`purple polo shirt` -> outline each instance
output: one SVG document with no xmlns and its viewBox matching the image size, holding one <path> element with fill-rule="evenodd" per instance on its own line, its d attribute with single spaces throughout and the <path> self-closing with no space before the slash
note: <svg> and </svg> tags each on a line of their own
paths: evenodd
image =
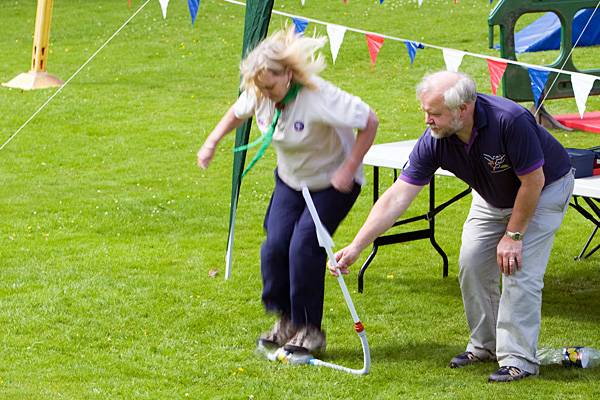
<svg viewBox="0 0 600 400">
<path fill-rule="evenodd" d="M 465 144 L 456 135 L 438 140 L 432 137 L 428 128 L 419 139 L 409 157 L 409 162 L 399 178 L 409 183 L 422 186 L 428 184 L 436 170 L 440 167 L 453 173 L 469 185 L 494 207 L 503 208 L 512 208 L 520 185 L 518 176 L 527 174 L 543 166 L 546 186 L 560 178 L 570 171 L 571 167 L 567 152 L 557 140 L 544 128 L 538 124 L 531 113 L 516 103 L 501 97 L 478 94 L 475 104 L 473 132 L 469 143 Z"/>
</svg>

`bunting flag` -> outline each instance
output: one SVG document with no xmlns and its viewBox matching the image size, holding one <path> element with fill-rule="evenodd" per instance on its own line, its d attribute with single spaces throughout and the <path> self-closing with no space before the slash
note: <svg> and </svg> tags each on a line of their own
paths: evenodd
<svg viewBox="0 0 600 400">
<path fill-rule="evenodd" d="M 541 95 L 543 91 L 547 80 L 549 75 L 549 71 L 532 68 L 528 68 L 528 71 L 530 78 L 532 90 L 534 97 L 534 102 L 536 107 L 537 107 Z"/>
<path fill-rule="evenodd" d="M 459 67 L 461 63 L 465 53 L 461 51 L 455 50 L 453 49 L 443 48 L 443 55 L 447 70 L 454 72 L 458 72 Z"/>
<path fill-rule="evenodd" d="M 384 38 L 380 36 L 373 34 L 365 34 L 370 55 L 372 65 L 375 65 L 378 54 L 383 44 Z"/>
<path fill-rule="evenodd" d="M 587 99 L 596 79 L 596 77 L 579 73 L 571 73 L 571 81 L 574 94 L 579 113 L 581 118 L 583 118 L 586 106 Z"/>
<path fill-rule="evenodd" d="M 330 43 L 330 47 L 332 55 L 333 63 L 335 64 L 336 59 L 344 37 L 346 30 L 346 28 L 342 26 L 331 24 L 327 24 L 326 28 Z"/>
<path fill-rule="evenodd" d="M 383 4 L 384 0 L 379 0 L 379 3 L 382 4 Z"/>
<path fill-rule="evenodd" d="M 306 29 L 308 24 L 308 20 L 307 20 L 300 18 L 293 17 L 292 20 L 294 24 L 295 28 L 295 32 L 300 35 L 303 35 Z"/>
<path fill-rule="evenodd" d="M 505 62 L 495 61 L 490 59 L 486 59 L 490 75 L 490 79 L 492 92 L 495 96 L 497 93 L 497 89 L 499 85 L 501 79 L 507 67 L 507 63 Z"/>
<path fill-rule="evenodd" d="M 132 4 L 132 0 L 128 0 L 128 7 L 131 8 Z"/>
<path fill-rule="evenodd" d="M 424 49 L 424 48 L 423 44 L 418 42 L 410 41 L 408 41 L 408 40 L 404 42 L 406 46 L 410 60 L 410 64 L 412 65 L 416 56 L 417 50 L 418 49 Z"/>
<path fill-rule="evenodd" d="M 188 0 L 188 6 L 190 13 L 192 21 L 192 25 L 194 25 L 196 18 L 200 2 L 200 0 Z"/>
<path fill-rule="evenodd" d="M 301 5 L 304 6 L 305 4 L 305 0 L 301 0 Z"/>
<path fill-rule="evenodd" d="M 418 6 L 421 7 L 423 2 L 423 0 L 418 0 Z"/>
<path fill-rule="evenodd" d="M 168 4 L 169 4 L 169 0 L 159 0 L 163 16 L 164 19 L 166 19 Z"/>
</svg>

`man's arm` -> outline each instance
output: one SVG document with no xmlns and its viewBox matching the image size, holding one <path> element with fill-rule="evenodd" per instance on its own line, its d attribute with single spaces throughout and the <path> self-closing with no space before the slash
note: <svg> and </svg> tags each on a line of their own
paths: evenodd
<svg viewBox="0 0 600 400">
<path fill-rule="evenodd" d="M 345 274 L 349 272 L 348 267 L 354 263 L 362 251 L 378 237 L 393 225 L 397 220 L 406 210 L 423 187 L 411 184 L 399 179 L 379 198 L 373 207 L 367 219 L 355 237 L 351 244 L 336 253 L 335 257 L 341 272 Z M 334 267 L 330 266 L 331 271 L 335 276 L 337 273 Z"/>
<path fill-rule="evenodd" d="M 531 219 L 535 212 L 540 195 L 545 183 L 545 179 L 542 167 L 541 167 L 529 173 L 518 177 L 521 182 L 521 185 L 517 193 L 511 217 L 507 226 L 507 231 L 525 233 Z M 521 270 L 522 262 L 522 250 L 523 242 L 511 239 L 507 236 L 503 236 L 497 247 L 497 259 L 498 265 L 502 273 L 506 275 L 511 275 L 517 269 Z"/>
</svg>

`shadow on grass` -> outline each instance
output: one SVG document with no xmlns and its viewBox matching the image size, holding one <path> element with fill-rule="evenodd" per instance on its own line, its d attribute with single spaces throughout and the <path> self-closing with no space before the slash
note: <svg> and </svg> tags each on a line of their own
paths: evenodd
<svg viewBox="0 0 600 400">
<path fill-rule="evenodd" d="M 478 379 L 483 375 L 487 376 L 496 370 L 498 366 L 496 362 L 491 361 L 456 369 L 449 369 L 448 364 L 452 357 L 464 351 L 464 347 L 459 345 L 451 345 L 435 342 L 431 343 L 406 344 L 398 345 L 391 343 L 380 346 L 371 347 L 371 363 L 373 368 L 382 365 L 386 368 L 400 368 L 404 365 L 409 367 L 419 365 L 429 368 L 441 368 L 447 370 L 448 374 L 457 375 Z M 540 374 L 535 379 L 551 382 L 583 382 L 589 380 L 597 380 L 600 376 L 600 368 L 588 369 L 566 368 L 558 365 L 540 366 Z M 362 353 L 359 348 L 355 350 L 344 348 L 328 352 L 321 358 L 329 362 L 338 363 L 353 368 L 359 368 L 359 364 L 362 365 Z"/>
<path fill-rule="evenodd" d="M 464 347 L 438 343 L 421 343 L 408 345 L 406 344 L 394 344 L 394 342 L 389 342 L 383 345 L 371 346 L 370 349 L 371 357 L 373 362 L 382 363 L 411 362 L 417 361 L 442 365 L 446 365 L 452 357 L 464 351 Z M 347 360 L 358 357 L 362 360 L 362 353 L 359 343 L 355 348 L 346 347 L 333 349 L 322 356 L 329 361 L 333 362 Z"/>
<path fill-rule="evenodd" d="M 563 382 L 571 382 L 584 381 L 590 379 L 597 380 L 600 376 L 600 369 L 585 369 L 567 368 L 557 365 L 550 366 L 544 366 L 540 367 L 540 375 L 536 378 L 544 381 Z"/>
<path fill-rule="evenodd" d="M 440 274 L 435 276 L 428 273 L 417 276 L 411 273 L 410 275 L 402 275 L 392 278 L 373 275 L 370 279 L 365 273 L 364 282 L 363 295 L 375 294 L 379 292 L 389 292 L 406 291 L 414 293 L 428 293 L 434 296 L 460 298 L 461 294 L 460 289 L 455 277 L 451 277 L 443 278 L 440 270 Z M 396 295 L 399 293 L 387 293 L 391 295 Z"/>
<path fill-rule="evenodd" d="M 574 321 L 583 321 L 587 323 L 595 323 L 600 322 L 600 280 L 600 256 L 595 259 L 591 258 L 579 261 L 574 261 L 565 265 L 558 266 L 554 269 L 550 267 L 545 277 L 545 285 L 543 293 L 543 316 L 555 316 Z"/>
</svg>

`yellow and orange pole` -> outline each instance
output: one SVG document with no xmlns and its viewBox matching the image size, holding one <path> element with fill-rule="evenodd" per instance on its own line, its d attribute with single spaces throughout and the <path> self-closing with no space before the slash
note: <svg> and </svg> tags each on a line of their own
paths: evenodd
<svg viewBox="0 0 600 400">
<path fill-rule="evenodd" d="M 51 25 L 53 0 L 38 0 L 37 7 L 34 38 L 33 42 L 31 70 L 26 73 L 22 73 L 7 83 L 3 83 L 3 86 L 25 90 L 30 90 L 61 86 L 63 82 L 59 79 L 47 73 L 46 71 L 49 49 L 50 27 Z"/>
</svg>

